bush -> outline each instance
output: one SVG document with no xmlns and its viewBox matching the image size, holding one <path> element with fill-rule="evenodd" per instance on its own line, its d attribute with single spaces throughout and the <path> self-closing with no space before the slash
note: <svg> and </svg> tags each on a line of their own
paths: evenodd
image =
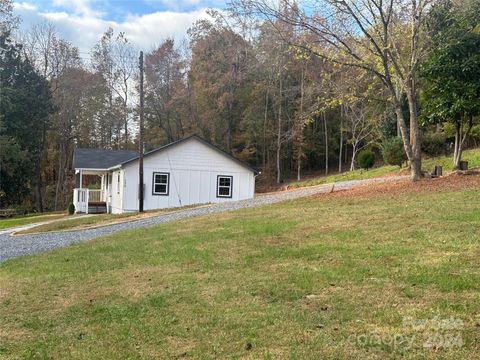
<svg viewBox="0 0 480 360">
<path fill-rule="evenodd" d="M 446 138 L 444 133 L 427 133 L 423 135 L 421 146 L 423 152 L 427 155 L 433 157 L 445 154 L 446 146 Z"/>
<path fill-rule="evenodd" d="M 401 137 L 392 137 L 384 142 L 382 145 L 382 153 L 385 164 L 394 165 L 401 167 L 403 163 L 407 161 L 407 157 L 405 152 L 404 147 L 403 141 Z"/>
<path fill-rule="evenodd" d="M 454 138 L 456 132 L 455 125 L 449 122 L 445 122 L 442 127 L 443 133 L 444 133 L 446 138 Z"/>
<path fill-rule="evenodd" d="M 69 215 L 73 215 L 75 212 L 75 207 L 73 203 L 70 203 L 68 207 L 68 213 Z"/>
<path fill-rule="evenodd" d="M 358 164 L 360 168 L 367 169 L 372 168 L 375 162 L 375 157 L 374 153 L 370 150 L 366 149 L 367 150 L 362 150 L 358 155 Z"/>
</svg>

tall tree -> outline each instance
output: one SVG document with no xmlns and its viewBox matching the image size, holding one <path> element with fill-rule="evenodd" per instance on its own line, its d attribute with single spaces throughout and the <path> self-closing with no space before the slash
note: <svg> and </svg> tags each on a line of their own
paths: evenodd
<svg viewBox="0 0 480 360">
<path fill-rule="evenodd" d="M 432 16 L 431 25 L 438 29 L 437 35 L 434 39 L 436 46 L 423 66 L 422 72 L 426 80 L 426 87 L 424 93 L 424 115 L 427 120 L 449 122 L 453 123 L 455 130 L 455 138 L 453 164 L 455 168 L 459 168 L 465 142 L 474 124 L 475 118 L 480 115 L 480 36 L 478 29 L 480 22 L 480 15 L 475 11 L 475 5 L 479 7 L 480 2 L 461 2 L 457 7 L 450 1 L 443 2 Z"/>
<path fill-rule="evenodd" d="M 29 61 L 22 57 L 21 47 L 13 43 L 8 33 L 0 33 L 0 82 L 2 90 L 0 94 L 0 115 L 3 127 L 1 137 L 13 139 L 16 148 L 27 153 L 30 169 L 29 176 L 17 180 L 33 188 L 35 208 L 39 211 L 43 211 L 43 184 L 41 172 L 46 133 L 49 125 L 49 114 L 52 110 L 51 92 L 47 80 L 37 72 Z"/>
<path fill-rule="evenodd" d="M 279 4 L 266 0 L 233 0 L 235 10 L 256 16 L 260 16 L 275 25 L 279 22 L 291 25 L 311 35 L 310 39 L 317 41 L 300 42 L 296 41 L 283 32 L 281 27 L 277 27 L 283 38 L 291 45 L 307 49 L 318 56 L 348 67 L 357 67 L 365 70 L 376 76 L 389 92 L 391 102 L 395 110 L 405 149 L 410 163 L 412 180 L 418 180 L 421 176 L 421 159 L 420 132 L 418 120 L 417 87 L 418 66 L 426 51 L 426 35 L 424 21 L 431 4 L 430 0 L 394 0 L 386 2 L 378 2 L 374 0 L 350 0 L 346 1 L 328 0 L 309 2 L 307 7 L 292 0 L 284 0 Z M 406 94 L 409 106 L 410 128 L 409 130 L 401 106 L 402 94 Z"/>
<path fill-rule="evenodd" d="M 135 70 L 135 57 L 132 45 L 122 32 L 115 35 L 113 29 L 109 28 L 94 47 L 92 53 L 92 65 L 97 74 L 101 76 L 104 81 L 105 101 L 105 110 L 103 115 L 99 120 L 100 142 L 102 147 L 114 147 L 119 148 L 128 146 L 130 113 L 129 104 L 130 97 L 132 90 L 132 84 L 131 80 Z"/>
<path fill-rule="evenodd" d="M 199 128 L 205 137 L 224 147 L 228 152 L 234 152 L 235 146 L 233 136 L 241 116 L 242 108 L 239 95 L 244 84 L 249 52 L 245 50 L 249 45 L 242 37 L 224 24 L 221 18 L 216 17 L 214 22 L 204 20 L 197 22 L 193 28 L 189 30 L 191 41 L 192 60 L 189 75 L 189 81 L 192 88 L 195 107 L 198 114 Z"/>
<path fill-rule="evenodd" d="M 185 132 L 182 107 L 186 106 L 181 98 L 186 95 L 186 64 L 179 50 L 172 39 L 169 39 L 164 42 L 156 49 L 146 55 L 145 63 L 146 91 L 146 125 L 149 130 L 150 137 L 155 136 L 159 139 L 146 139 L 150 146 L 160 145 L 159 141 L 163 143 L 171 142 L 184 136 Z"/>
</svg>

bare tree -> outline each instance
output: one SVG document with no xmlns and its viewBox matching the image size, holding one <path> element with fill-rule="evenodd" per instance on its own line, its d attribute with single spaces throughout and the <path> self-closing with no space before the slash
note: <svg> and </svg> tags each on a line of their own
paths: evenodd
<svg viewBox="0 0 480 360">
<path fill-rule="evenodd" d="M 369 144 L 375 131 L 375 126 L 374 122 L 370 120 L 366 114 L 364 106 L 359 100 L 353 103 L 347 100 L 344 100 L 343 105 L 346 122 L 350 135 L 348 142 L 352 147 L 352 156 L 351 160 L 350 171 L 355 170 L 357 153 Z"/>
<path fill-rule="evenodd" d="M 113 85 L 113 89 L 120 100 L 122 109 L 121 114 L 123 118 L 124 136 L 124 145 L 126 149 L 128 147 L 129 133 L 129 121 L 130 117 L 129 104 L 133 86 L 132 81 L 132 77 L 136 70 L 136 56 L 133 45 L 130 42 L 125 36 L 125 34 L 121 32 L 116 36 L 112 49 L 112 55 L 114 63 L 116 80 Z"/>
<path fill-rule="evenodd" d="M 305 1 L 300 4 L 293 0 L 283 0 L 279 3 L 266 0 L 233 0 L 230 7 L 235 11 L 254 16 L 259 16 L 272 24 L 289 44 L 306 49 L 320 57 L 341 65 L 363 69 L 376 76 L 388 91 L 395 111 L 405 150 L 410 163 L 412 180 L 418 180 L 421 176 L 421 162 L 420 133 L 418 121 L 417 90 L 417 74 L 419 62 L 425 51 L 426 38 L 423 23 L 427 12 L 431 4 L 431 0 L 335 0 Z M 300 42 L 284 33 L 279 23 L 289 24 L 299 31 L 307 32 L 316 41 Z M 407 127 L 401 104 L 401 94 L 405 94 L 408 101 L 410 120 L 410 132 Z"/>
<path fill-rule="evenodd" d="M 57 41 L 57 33 L 54 25 L 48 21 L 44 21 L 33 25 L 27 32 L 23 34 L 23 39 L 21 39 L 24 44 L 24 54 L 37 69 L 42 73 L 45 78 L 50 79 L 53 71 L 51 61 L 54 46 Z"/>
</svg>

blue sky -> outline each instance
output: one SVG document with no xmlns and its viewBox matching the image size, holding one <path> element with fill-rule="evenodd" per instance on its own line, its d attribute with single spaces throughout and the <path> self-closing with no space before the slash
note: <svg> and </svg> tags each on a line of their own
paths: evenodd
<svg viewBox="0 0 480 360">
<path fill-rule="evenodd" d="M 56 28 L 59 36 L 78 46 L 84 52 L 88 52 L 106 29 L 110 26 L 117 32 L 122 31 L 138 46 L 147 51 L 167 38 L 173 38 L 180 42 L 185 36 L 186 31 L 196 20 L 206 17 L 205 9 L 210 8 L 223 9 L 227 0 L 85 0 L 15 0 L 15 13 L 21 17 L 22 21 L 21 30 L 26 30 L 34 24 L 45 21 L 51 22 Z"/>
</svg>

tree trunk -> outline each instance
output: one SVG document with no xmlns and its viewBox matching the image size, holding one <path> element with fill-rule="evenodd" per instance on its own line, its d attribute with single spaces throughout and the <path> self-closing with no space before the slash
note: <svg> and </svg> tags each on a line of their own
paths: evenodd
<svg viewBox="0 0 480 360">
<path fill-rule="evenodd" d="M 64 181 L 63 176 L 63 156 L 65 152 L 64 145 L 63 147 L 62 141 L 59 148 L 59 151 L 60 149 L 58 156 L 58 168 L 57 181 L 55 194 L 54 205 L 54 211 L 58 210 L 58 200 L 60 192 L 61 185 Z"/>
<path fill-rule="evenodd" d="M 328 138 L 328 132 L 326 116 L 325 112 L 323 112 L 324 128 L 325 146 L 325 174 L 327 175 L 329 171 L 329 157 Z"/>
<path fill-rule="evenodd" d="M 277 183 L 278 185 L 281 181 L 281 169 L 280 165 L 281 145 L 281 138 L 282 116 L 282 75 L 280 71 L 279 92 L 279 102 L 278 117 L 278 121 L 277 128 L 278 126 L 277 137 L 277 144 L 276 157 L 277 177 Z"/>
<path fill-rule="evenodd" d="M 124 144 L 124 148 L 125 150 L 128 149 L 128 114 L 125 115 L 124 127 L 125 135 Z M 126 107 L 125 109 L 125 113 L 127 111 Z"/>
<path fill-rule="evenodd" d="M 301 162 L 303 154 L 303 114 L 304 92 L 304 68 L 302 63 L 301 74 L 301 83 L 300 106 L 300 122 L 297 127 L 298 134 L 297 135 L 297 180 L 300 181 L 301 179 Z"/>
<path fill-rule="evenodd" d="M 421 170 L 421 135 L 418 123 L 417 103 L 416 94 L 416 88 L 415 79 L 412 79 L 410 88 L 406 91 L 409 109 L 410 119 L 410 140 L 408 144 L 410 145 L 411 151 L 410 150 L 411 156 L 409 158 L 411 169 L 411 177 L 412 181 L 416 181 L 420 179 L 422 175 Z M 402 124 L 405 124 L 404 120 Z M 403 113 L 402 116 L 403 119 Z"/>
<path fill-rule="evenodd" d="M 352 149 L 352 155 L 350 167 L 350 171 L 354 171 L 355 169 L 356 157 L 357 153 L 357 149 L 356 144 L 353 144 Z"/>
<path fill-rule="evenodd" d="M 400 101 L 397 99 L 395 106 L 395 111 L 397 119 L 397 124 L 400 130 L 400 133 L 403 141 L 405 152 L 407 156 L 410 165 L 411 171 L 411 177 L 412 181 L 418 181 L 421 177 L 421 159 L 414 155 L 408 132 L 402 110 Z M 414 140 L 419 138 L 417 136 Z"/>
<path fill-rule="evenodd" d="M 301 158 L 298 158 L 297 163 L 297 180 L 300 181 L 301 179 Z"/>
<path fill-rule="evenodd" d="M 266 155 L 267 144 L 266 136 L 267 130 L 267 125 L 268 105 L 268 88 L 265 95 L 265 104 L 264 113 L 263 132 L 263 142 L 262 161 L 263 168 L 265 171 L 266 165 Z"/>
<path fill-rule="evenodd" d="M 37 163 L 35 166 L 35 176 L 34 189 L 35 209 L 39 212 L 43 212 L 43 205 L 42 190 L 43 184 L 42 186 L 41 170 L 40 161 L 39 159 Z"/>
<path fill-rule="evenodd" d="M 341 173 L 342 171 L 342 160 L 343 134 L 343 104 L 341 107 L 342 113 L 340 119 L 340 132 L 339 151 L 339 155 L 338 172 Z"/>
<path fill-rule="evenodd" d="M 460 162 L 459 149 L 461 133 L 461 127 L 460 122 L 456 122 L 455 125 L 455 129 L 456 129 L 455 133 L 454 152 L 453 161 L 454 169 L 458 170 L 460 167 Z"/>
<path fill-rule="evenodd" d="M 473 126 L 473 118 L 474 117 L 470 116 L 468 121 L 468 125 L 467 129 L 463 135 L 463 125 L 462 120 L 457 121 L 455 125 L 456 125 L 455 141 L 454 148 L 454 159 L 453 157 L 454 165 L 454 169 L 458 170 L 461 169 L 461 162 L 464 145 L 465 142 Z"/>
</svg>

